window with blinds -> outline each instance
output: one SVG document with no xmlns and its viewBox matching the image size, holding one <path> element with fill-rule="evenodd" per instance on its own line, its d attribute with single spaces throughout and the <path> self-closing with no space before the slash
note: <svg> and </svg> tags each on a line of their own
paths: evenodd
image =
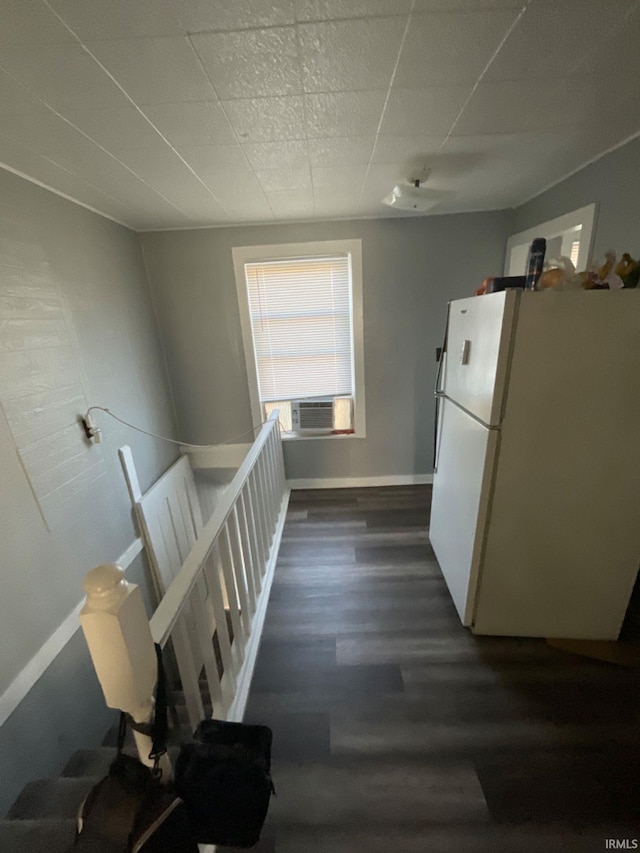
<svg viewBox="0 0 640 853">
<path fill-rule="evenodd" d="M 244 267 L 260 403 L 267 412 L 278 404 L 285 420 L 290 419 L 290 409 L 285 404 L 292 400 L 350 397 L 354 394 L 353 336 L 351 276 L 351 261 L 349 253 L 315 257 L 286 258 L 245 263 Z M 348 429 L 351 423 L 340 425 Z"/>
<path fill-rule="evenodd" d="M 233 247 L 232 251 L 253 424 L 258 424 L 277 408 L 285 439 L 353 437 L 366 437 L 364 358 L 362 241 L 357 239 L 337 240 Z"/>
</svg>

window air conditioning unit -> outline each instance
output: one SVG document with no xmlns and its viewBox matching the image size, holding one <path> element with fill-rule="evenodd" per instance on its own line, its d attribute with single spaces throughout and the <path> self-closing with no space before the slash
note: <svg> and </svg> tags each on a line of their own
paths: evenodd
<svg viewBox="0 0 640 853">
<path fill-rule="evenodd" d="M 294 432 L 302 433 L 307 432 L 332 431 L 334 427 L 334 400 L 326 401 L 291 401 L 291 412 L 292 428 Z"/>
</svg>

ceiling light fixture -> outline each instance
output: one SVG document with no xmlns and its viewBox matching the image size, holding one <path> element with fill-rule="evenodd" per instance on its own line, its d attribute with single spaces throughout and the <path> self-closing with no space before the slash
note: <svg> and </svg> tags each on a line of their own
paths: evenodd
<svg viewBox="0 0 640 853">
<path fill-rule="evenodd" d="M 412 178 L 411 180 L 399 183 L 393 188 L 392 192 L 382 199 L 382 203 L 398 210 L 418 212 L 425 212 L 438 204 L 446 194 L 428 189 L 421 185 L 425 179 Z"/>
</svg>

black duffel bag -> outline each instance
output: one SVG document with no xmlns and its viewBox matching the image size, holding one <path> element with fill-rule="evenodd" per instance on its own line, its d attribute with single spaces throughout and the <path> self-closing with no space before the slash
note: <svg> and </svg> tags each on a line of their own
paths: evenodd
<svg viewBox="0 0 640 853">
<path fill-rule="evenodd" d="M 198 853 L 198 846 L 193 836 L 184 804 L 171 787 L 163 782 L 159 768 L 160 757 L 165 753 L 168 728 L 166 690 L 160 647 L 156 646 L 158 662 L 154 720 L 150 727 L 141 727 L 129 720 L 129 725 L 150 734 L 153 746 L 150 758 L 154 759 L 153 769 L 144 765 L 135 757 L 123 753 L 128 717 L 121 712 L 117 754 L 106 776 L 93 787 L 80 807 L 74 851 L 85 853 Z"/>
<path fill-rule="evenodd" d="M 238 847 L 251 847 L 258 842 L 274 788 L 270 774 L 272 733 L 268 727 L 212 720 L 202 720 L 195 733 L 193 741 L 182 745 L 175 767 L 175 789 L 184 802 L 195 838 L 199 843 Z"/>
</svg>

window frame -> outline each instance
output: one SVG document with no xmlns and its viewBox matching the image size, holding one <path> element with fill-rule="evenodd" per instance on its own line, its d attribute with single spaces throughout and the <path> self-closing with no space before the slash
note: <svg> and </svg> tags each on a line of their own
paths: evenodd
<svg viewBox="0 0 640 853">
<path fill-rule="evenodd" d="M 579 230 L 580 246 L 575 270 L 580 271 L 588 269 L 591 259 L 593 244 L 596 213 L 596 202 L 585 206 L 510 236 L 506 244 L 504 271 L 505 276 L 517 274 L 511 271 L 513 262 L 512 254 L 520 249 L 522 257 L 526 258 L 532 240 L 539 236 L 549 240 L 559 236 L 568 238 L 571 234 Z"/>
<path fill-rule="evenodd" d="M 351 296 L 353 344 L 353 384 L 354 432 L 347 435 L 336 435 L 330 434 L 316 435 L 282 434 L 284 440 L 316 440 L 362 438 L 366 436 L 364 361 L 362 271 L 362 241 L 358 239 L 232 247 L 232 253 L 239 309 L 253 424 L 258 426 L 264 419 L 258 391 L 258 381 L 244 264 L 270 260 L 280 260 L 336 254 L 349 254 L 351 263 Z"/>
</svg>

